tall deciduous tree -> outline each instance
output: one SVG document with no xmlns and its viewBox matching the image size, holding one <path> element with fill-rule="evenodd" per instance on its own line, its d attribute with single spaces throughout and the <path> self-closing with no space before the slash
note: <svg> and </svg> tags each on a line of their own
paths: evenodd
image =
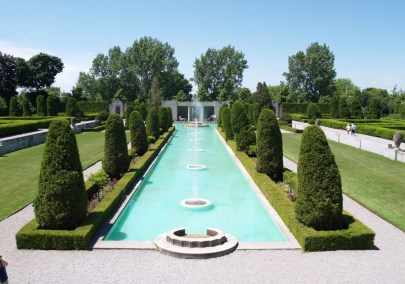
<svg viewBox="0 0 405 284">
<path fill-rule="evenodd" d="M 39 53 L 41 54 L 35 55 L 28 60 L 25 65 L 21 59 L 19 62 L 20 73 L 19 77 L 22 82 L 19 82 L 19 86 L 35 89 L 37 93 L 40 90 L 53 84 L 55 80 L 55 76 L 63 70 L 64 65 L 60 58 L 43 53 Z"/>
<path fill-rule="evenodd" d="M 17 95 L 16 89 L 17 85 L 16 68 L 16 58 L 11 55 L 5 54 L 0 51 L 0 97 L 2 97 L 6 100 L 6 104 L 10 103 L 9 102 L 11 97 Z"/>
<path fill-rule="evenodd" d="M 261 83 L 260 81 L 257 85 L 256 90 L 253 94 L 251 98 L 252 103 L 258 103 L 260 107 L 260 109 L 266 108 L 273 109 L 272 100 L 271 96 L 270 95 L 269 90 L 265 82 Z"/>
<path fill-rule="evenodd" d="M 298 101 L 309 101 L 318 102 L 321 97 L 329 95 L 332 90 L 333 84 L 336 76 L 336 72 L 334 68 L 334 55 L 325 44 L 321 45 L 316 42 L 311 44 L 306 50 L 306 52 L 300 51 L 289 57 L 289 71 L 284 73 L 288 86 Z"/>
<path fill-rule="evenodd" d="M 205 91 L 209 96 L 210 100 L 220 100 L 224 101 L 229 99 L 229 97 L 219 97 L 221 90 L 225 90 L 224 94 L 228 94 L 228 96 L 234 93 L 241 85 L 243 78 L 243 72 L 248 66 L 243 53 L 238 51 L 233 47 L 229 45 L 219 50 L 209 48 L 205 53 L 195 60 L 194 65 L 194 80 L 199 88 Z"/>
</svg>

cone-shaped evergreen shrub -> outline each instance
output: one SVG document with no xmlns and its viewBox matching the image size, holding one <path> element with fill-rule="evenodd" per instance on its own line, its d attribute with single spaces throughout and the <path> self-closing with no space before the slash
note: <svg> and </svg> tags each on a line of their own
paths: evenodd
<svg viewBox="0 0 405 284">
<path fill-rule="evenodd" d="M 104 156 L 102 166 L 104 170 L 110 177 L 115 178 L 119 178 L 128 170 L 129 166 L 129 159 L 124 126 L 121 117 L 117 114 L 110 114 L 107 120 L 106 124 L 105 135 Z"/>
<path fill-rule="evenodd" d="M 146 128 L 147 136 L 153 136 L 156 140 L 160 137 L 159 120 L 158 112 L 156 108 L 157 107 L 151 107 L 148 112 L 148 115 L 146 119 Z"/>
<path fill-rule="evenodd" d="M 342 190 L 341 179 L 339 171 L 325 136 L 325 135 L 319 126 L 310 126 L 305 129 L 302 135 L 298 166 L 298 189 L 296 195 L 295 210 L 297 220 L 304 224 L 317 230 L 333 230 L 342 228 Z"/>
<path fill-rule="evenodd" d="M 47 101 L 47 115 L 50 116 L 58 116 L 57 109 L 58 98 L 53 96 L 48 96 Z"/>
<path fill-rule="evenodd" d="M 15 116 L 19 116 L 19 106 L 18 101 L 16 96 L 12 96 L 10 100 L 9 115 L 10 116 L 14 117 Z"/>
<path fill-rule="evenodd" d="M 31 109 L 30 104 L 28 100 L 29 99 L 23 99 L 23 116 L 31 116 Z"/>
<path fill-rule="evenodd" d="M 87 211 L 87 196 L 83 179 L 82 169 L 76 139 L 67 121 L 53 121 L 50 125 L 45 147 L 42 160 L 38 186 L 38 194 L 34 201 L 35 215 L 38 222 L 41 228 L 52 229 L 74 229 L 86 217 Z"/>
<path fill-rule="evenodd" d="M 261 112 L 260 105 L 258 103 L 254 103 L 253 106 L 253 124 L 256 128 L 257 127 L 257 123 L 259 116 Z"/>
<path fill-rule="evenodd" d="M 44 96 L 40 95 L 38 95 L 36 99 L 37 109 L 37 115 L 40 116 L 46 116 L 46 101 Z"/>
<path fill-rule="evenodd" d="M 237 148 L 238 151 L 248 152 L 248 151 L 250 147 L 251 146 L 256 144 L 256 135 L 254 129 L 253 131 L 253 126 L 247 126 L 241 130 L 236 140 Z"/>
<path fill-rule="evenodd" d="M 166 132 L 167 131 L 166 126 L 167 128 L 167 119 L 165 107 L 161 106 L 160 106 L 158 110 L 159 123 L 159 127 L 162 131 L 162 133 Z"/>
<path fill-rule="evenodd" d="M 148 111 L 146 103 L 142 103 L 139 105 L 139 109 L 143 120 L 146 121 L 147 115 L 148 115 Z"/>
<path fill-rule="evenodd" d="M 309 121 L 310 124 L 314 124 L 316 119 L 320 118 L 322 117 L 321 112 L 317 104 L 313 103 L 309 103 L 307 109 L 307 114 Z"/>
<path fill-rule="evenodd" d="M 248 126 L 249 124 L 248 118 L 245 110 L 245 106 L 243 102 L 239 100 L 236 100 L 232 106 L 231 115 L 231 123 L 235 138 L 236 137 L 237 137 L 242 129 Z"/>
<path fill-rule="evenodd" d="M 265 173 L 275 182 L 282 181 L 283 177 L 283 160 L 282 137 L 275 114 L 272 110 L 267 109 L 263 109 L 260 114 L 257 124 L 257 162 L 256 167 L 258 172 Z"/>
<path fill-rule="evenodd" d="M 223 109 L 222 114 L 222 127 L 225 133 L 225 139 L 227 140 L 231 140 L 235 137 L 234 136 L 231 123 L 231 109 L 228 107 L 227 107 Z"/>
<path fill-rule="evenodd" d="M 226 104 L 222 104 L 219 111 L 218 120 L 217 118 L 218 127 L 222 127 L 222 113 L 224 109 L 225 108 L 230 107 Z"/>
<path fill-rule="evenodd" d="M 339 118 L 350 119 L 350 111 L 348 106 L 346 97 L 341 97 L 339 101 Z"/>
<path fill-rule="evenodd" d="M 333 95 L 331 99 L 330 108 L 330 113 L 332 118 L 339 118 L 339 96 L 337 95 Z"/>
<path fill-rule="evenodd" d="M 171 126 L 172 128 L 173 122 L 173 115 L 171 107 L 166 107 L 167 123 L 167 128 L 166 132 Z"/>
<path fill-rule="evenodd" d="M 80 108 L 75 99 L 71 97 L 69 97 L 67 101 L 65 112 L 66 114 L 67 115 L 71 117 L 75 117 L 79 118 L 84 117 L 84 113 L 83 112 Z"/>
<path fill-rule="evenodd" d="M 131 141 L 131 147 L 135 152 L 138 156 L 143 155 L 148 149 L 148 140 L 147 138 L 145 125 L 140 113 L 136 111 L 135 111 L 131 113 L 129 120 L 129 125 Z"/>
<path fill-rule="evenodd" d="M 130 116 L 135 109 L 133 105 L 132 104 L 128 104 L 127 108 L 125 112 L 125 126 L 128 127 L 129 127 Z"/>
</svg>

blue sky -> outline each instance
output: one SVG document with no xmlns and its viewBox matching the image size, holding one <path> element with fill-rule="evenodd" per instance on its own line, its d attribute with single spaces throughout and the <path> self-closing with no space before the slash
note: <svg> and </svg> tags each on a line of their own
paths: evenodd
<svg viewBox="0 0 405 284">
<path fill-rule="evenodd" d="M 142 36 L 149 36 L 168 43 L 175 48 L 175 55 L 179 63 L 179 71 L 189 78 L 193 77 L 193 61 L 209 48 L 221 48 L 229 44 L 245 54 L 249 67 L 244 74 L 243 86 L 254 90 L 258 81 L 277 86 L 284 78 L 282 74 L 288 70 L 288 57 L 301 50 L 305 50 L 313 41 L 328 45 L 335 56 L 335 67 L 338 78 L 349 78 L 361 88 L 374 87 L 392 90 L 395 85 L 405 90 L 405 0 L 368 1 L 360 0 L 338 0 L 276 1 L 252 0 L 246 1 L 216 0 L 193 1 L 187 0 L 155 0 L 151 1 L 107 0 L 36 0 L 0 0 L 0 51 L 29 59 L 32 55 L 43 52 L 60 57 L 65 65 L 64 71 L 57 76 L 55 85 L 67 91 L 76 83 L 79 71 L 87 72 L 95 56 L 99 53 L 107 53 L 110 47 L 119 46 L 124 50 Z"/>
</svg>

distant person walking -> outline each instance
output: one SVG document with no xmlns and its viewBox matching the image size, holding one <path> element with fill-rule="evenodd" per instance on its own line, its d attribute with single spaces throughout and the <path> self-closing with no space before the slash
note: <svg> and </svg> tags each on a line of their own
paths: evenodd
<svg viewBox="0 0 405 284">
<path fill-rule="evenodd" d="M 350 134 L 351 130 L 351 125 L 348 123 L 346 127 L 347 134 Z"/>
<path fill-rule="evenodd" d="M 8 263 L 6 260 L 5 261 L 1 255 L 0 257 L 0 283 L 5 284 L 3 283 L 8 284 L 8 278 L 6 270 Z"/>
<path fill-rule="evenodd" d="M 354 123 L 352 123 L 351 126 L 351 134 L 354 135 L 355 135 L 356 131 L 356 127 Z"/>
</svg>

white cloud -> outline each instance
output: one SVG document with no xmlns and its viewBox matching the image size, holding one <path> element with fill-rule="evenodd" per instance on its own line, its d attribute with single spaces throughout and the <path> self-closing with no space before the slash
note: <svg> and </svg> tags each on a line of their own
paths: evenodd
<svg viewBox="0 0 405 284">
<path fill-rule="evenodd" d="M 5 42 L 0 40 L 0 51 L 7 54 L 11 55 L 15 57 L 20 57 L 26 59 L 26 60 L 32 57 L 32 56 L 41 52 L 39 49 L 34 48 L 30 48 L 18 46 L 15 46 L 9 43 L 10 42 Z"/>
</svg>

